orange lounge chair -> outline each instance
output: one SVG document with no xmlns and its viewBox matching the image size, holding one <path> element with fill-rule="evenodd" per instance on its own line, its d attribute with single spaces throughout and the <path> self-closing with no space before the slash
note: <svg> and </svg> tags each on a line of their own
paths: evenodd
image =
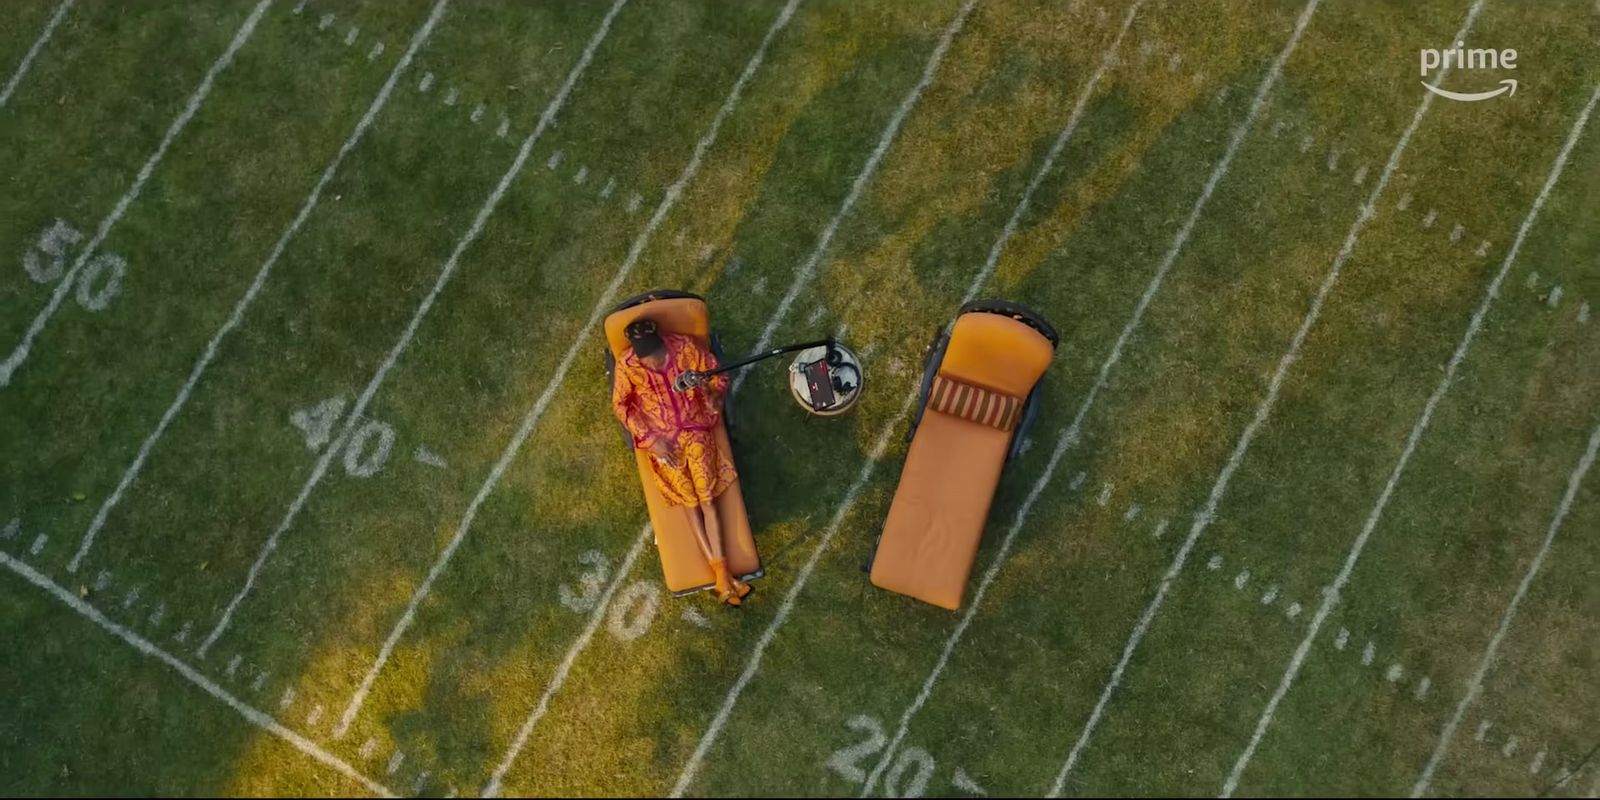
<svg viewBox="0 0 1600 800">
<path fill-rule="evenodd" d="M 869 568 L 873 584 L 951 610 L 960 608 L 994 493 L 1005 463 L 1016 456 L 1038 410 L 1037 384 L 1052 359 L 1058 336 L 1050 325 L 1027 308 L 999 301 L 981 301 L 963 305 L 950 332 L 939 331 L 929 352 L 921 389 L 922 403 L 908 436 L 910 443 L 903 472 Z"/>
<path fill-rule="evenodd" d="M 689 335 L 711 350 L 720 363 L 725 361 L 718 336 L 710 331 L 708 310 L 704 299 L 691 293 L 672 290 L 659 290 L 627 299 L 604 319 L 604 329 L 608 344 L 606 359 L 608 393 L 616 359 L 630 347 L 624 331 L 633 320 L 646 316 L 656 321 L 661 331 Z M 624 441 L 636 460 L 667 587 L 677 596 L 713 587 L 714 577 L 682 512 L 668 505 L 650 476 L 646 453 L 636 450 L 624 428 Z M 763 573 L 739 485 L 737 481 L 716 499 L 726 558 L 730 573 L 747 581 L 762 577 Z M 733 460 L 727 428 L 732 419 L 727 404 L 715 434 L 723 459 Z"/>
</svg>

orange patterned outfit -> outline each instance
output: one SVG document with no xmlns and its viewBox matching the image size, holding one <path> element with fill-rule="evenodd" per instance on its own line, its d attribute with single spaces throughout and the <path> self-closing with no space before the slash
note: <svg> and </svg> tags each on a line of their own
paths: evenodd
<svg viewBox="0 0 1600 800">
<path fill-rule="evenodd" d="M 713 370 L 718 365 L 713 356 L 688 337 L 677 334 L 663 334 L 667 362 L 660 372 L 643 365 L 630 347 L 616 364 L 611 401 L 614 413 L 631 434 L 635 448 L 648 451 L 658 439 L 668 440 L 679 462 L 671 467 L 652 454 L 649 459 L 655 481 L 664 499 L 671 505 L 694 506 L 710 502 L 738 479 L 733 466 L 722 458 L 714 433 L 720 417 L 721 400 L 728 387 L 727 375 L 718 375 L 682 394 L 672 388 L 677 377 L 684 372 Z"/>
</svg>

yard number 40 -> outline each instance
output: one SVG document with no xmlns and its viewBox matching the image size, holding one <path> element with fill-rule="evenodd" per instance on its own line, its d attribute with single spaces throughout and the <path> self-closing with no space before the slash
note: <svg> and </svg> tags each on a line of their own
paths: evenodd
<svg viewBox="0 0 1600 800">
<path fill-rule="evenodd" d="M 376 420 L 368 420 L 355 431 L 344 446 L 343 463 L 346 472 L 355 477 L 364 478 L 374 476 L 386 463 L 394 446 L 395 434 L 392 425 Z M 307 447 L 314 452 L 321 449 L 333 436 L 335 426 L 343 419 L 346 402 L 344 397 L 334 397 L 292 412 L 290 422 L 303 433 Z"/>
<path fill-rule="evenodd" d="M 63 278 L 72 248 L 82 241 L 84 233 L 58 218 L 41 233 L 36 243 L 25 251 L 22 258 L 23 268 L 36 283 L 47 284 Z M 125 259 L 118 255 L 107 253 L 99 253 L 85 264 L 76 281 L 76 297 L 81 306 L 90 311 L 97 312 L 104 310 L 120 293 L 127 266 Z"/>
</svg>

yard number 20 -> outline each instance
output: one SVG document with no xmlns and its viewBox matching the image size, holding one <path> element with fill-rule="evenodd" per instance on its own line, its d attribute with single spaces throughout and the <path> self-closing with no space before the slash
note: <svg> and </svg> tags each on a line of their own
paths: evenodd
<svg viewBox="0 0 1600 800">
<path fill-rule="evenodd" d="M 846 721 L 846 727 L 867 736 L 863 740 L 835 751 L 825 763 L 829 768 L 853 783 L 863 783 L 868 775 L 862 763 L 883 749 L 888 741 L 882 722 L 868 715 L 856 715 Z M 922 797 L 935 769 L 935 761 L 925 749 L 913 746 L 903 748 L 885 775 L 882 787 L 885 797 Z"/>
</svg>

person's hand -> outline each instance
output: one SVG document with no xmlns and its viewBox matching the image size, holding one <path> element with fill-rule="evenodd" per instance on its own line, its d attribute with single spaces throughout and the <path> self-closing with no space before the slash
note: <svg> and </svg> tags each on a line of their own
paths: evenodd
<svg viewBox="0 0 1600 800">
<path fill-rule="evenodd" d="M 651 449 L 652 453 L 661 461 L 670 467 L 677 467 L 677 461 L 672 449 L 666 440 L 657 438 L 652 444 Z"/>
</svg>

